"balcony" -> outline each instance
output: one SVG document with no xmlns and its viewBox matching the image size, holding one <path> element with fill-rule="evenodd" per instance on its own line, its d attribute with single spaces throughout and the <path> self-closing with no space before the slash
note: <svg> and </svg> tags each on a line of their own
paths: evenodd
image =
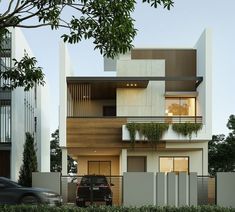
<svg viewBox="0 0 235 212">
<path fill-rule="evenodd" d="M 206 134 L 206 126 L 203 122 L 202 116 L 159 116 L 157 117 L 128 117 L 127 119 L 127 123 L 166 123 L 170 124 L 168 129 L 164 134 L 161 140 L 163 141 L 172 142 L 182 142 L 186 141 L 187 142 L 191 140 L 201 142 L 199 141 L 209 140 L 212 138 Z M 199 123 L 203 124 L 201 129 L 195 134 L 194 132 L 191 137 L 191 138 L 176 133 L 172 128 L 172 124 L 174 124 L 175 123 Z M 122 140 L 125 141 L 130 141 L 129 131 L 128 130 L 125 124 L 122 127 Z M 141 134 L 141 133 L 137 132 L 136 133 L 135 141 L 142 141 L 147 139 Z"/>
</svg>

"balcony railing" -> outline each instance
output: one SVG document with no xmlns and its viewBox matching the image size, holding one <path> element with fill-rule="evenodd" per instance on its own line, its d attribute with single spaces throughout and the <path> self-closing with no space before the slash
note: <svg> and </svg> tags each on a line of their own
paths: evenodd
<svg viewBox="0 0 235 212">
<path fill-rule="evenodd" d="M 152 123 L 150 122 L 159 123 L 202 123 L 203 121 L 203 120 L 202 116 L 68 116 L 67 118 L 93 119 L 98 118 L 105 119 L 126 118 L 128 124 L 129 123 L 133 122 L 140 123 Z"/>
<path fill-rule="evenodd" d="M 150 122 L 159 123 L 202 123 L 202 116 L 155 116 L 153 117 L 127 117 L 127 122 L 129 123 L 133 122 L 138 123 L 152 123 Z"/>
</svg>

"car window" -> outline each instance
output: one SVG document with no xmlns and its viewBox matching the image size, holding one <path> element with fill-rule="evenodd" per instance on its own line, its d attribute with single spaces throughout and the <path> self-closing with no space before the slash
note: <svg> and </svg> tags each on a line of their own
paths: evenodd
<svg viewBox="0 0 235 212">
<path fill-rule="evenodd" d="M 80 185 L 85 186 L 89 186 L 90 184 L 91 178 L 86 177 L 82 177 L 80 184 Z"/>
<path fill-rule="evenodd" d="M 19 185 L 15 182 L 8 179 L 4 180 L 6 179 L 0 179 L 0 182 L 1 188 L 8 188 L 21 187 L 20 185 Z"/>
<path fill-rule="evenodd" d="M 103 184 L 101 185 L 107 185 L 107 181 L 105 177 L 94 177 L 94 184 L 99 185 Z"/>
</svg>

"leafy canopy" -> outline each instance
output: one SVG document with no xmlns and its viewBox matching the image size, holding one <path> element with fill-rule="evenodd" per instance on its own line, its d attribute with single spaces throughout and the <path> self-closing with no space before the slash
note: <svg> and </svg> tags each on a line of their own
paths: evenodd
<svg viewBox="0 0 235 212">
<path fill-rule="evenodd" d="M 51 135 L 52 139 L 50 142 L 50 167 L 51 165 L 50 170 L 52 172 L 61 172 L 62 170 L 62 153 L 61 149 L 59 145 L 59 131 L 58 129 L 53 133 Z M 73 158 L 68 155 L 67 157 L 68 165 L 68 172 L 71 173 L 77 173 L 77 167 L 74 163 L 74 162 Z"/>
<path fill-rule="evenodd" d="M 227 125 L 228 129 L 232 130 L 226 138 L 225 135 L 221 134 L 222 135 L 213 135 L 212 139 L 213 140 L 209 141 L 208 147 L 208 156 L 209 168 L 209 172 L 211 175 L 215 175 L 217 171 L 218 172 L 228 172 L 235 171 L 235 116 L 232 114 L 229 118 Z"/>
<path fill-rule="evenodd" d="M 138 1 L 132 0 L 47 0 L 9 0 L 9 3 L 4 7 L 3 1 L 0 0 L 0 28 L 0 43 L 4 40 L 9 32 L 8 27 L 31 28 L 35 28 L 47 26 L 54 30 L 63 28 L 66 32 L 61 36 L 64 41 L 72 44 L 80 42 L 83 39 L 92 39 L 94 45 L 94 49 L 98 49 L 103 56 L 114 57 L 121 53 L 125 53 L 133 47 L 132 42 L 137 32 L 134 26 L 134 21 L 132 14 Z M 37 62 L 35 58 L 30 58 L 26 53 L 24 58 L 20 61 L 14 60 L 14 67 L 10 67 L 0 68 L 0 77 L 6 79 L 10 79 L 10 84 L 4 84 L 5 88 L 15 89 L 18 85 L 25 87 L 25 90 L 29 90 L 35 84 L 44 84 L 42 68 L 35 66 Z M 173 0 L 142 0 L 143 3 L 147 3 L 156 8 L 161 5 L 169 10 L 173 5 Z M 3 49 L 0 47 L 0 58 Z"/>
</svg>

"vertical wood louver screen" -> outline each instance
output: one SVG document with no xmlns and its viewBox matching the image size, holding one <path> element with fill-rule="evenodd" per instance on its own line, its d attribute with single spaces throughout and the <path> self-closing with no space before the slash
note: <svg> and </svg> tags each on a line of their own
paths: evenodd
<svg viewBox="0 0 235 212">
<path fill-rule="evenodd" d="M 84 84 L 68 84 L 67 95 L 67 116 L 73 117 L 82 116 L 87 116 L 89 111 L 91 96 L 91 85 L 87 83 L 82 83 Z"/>
</svg>

